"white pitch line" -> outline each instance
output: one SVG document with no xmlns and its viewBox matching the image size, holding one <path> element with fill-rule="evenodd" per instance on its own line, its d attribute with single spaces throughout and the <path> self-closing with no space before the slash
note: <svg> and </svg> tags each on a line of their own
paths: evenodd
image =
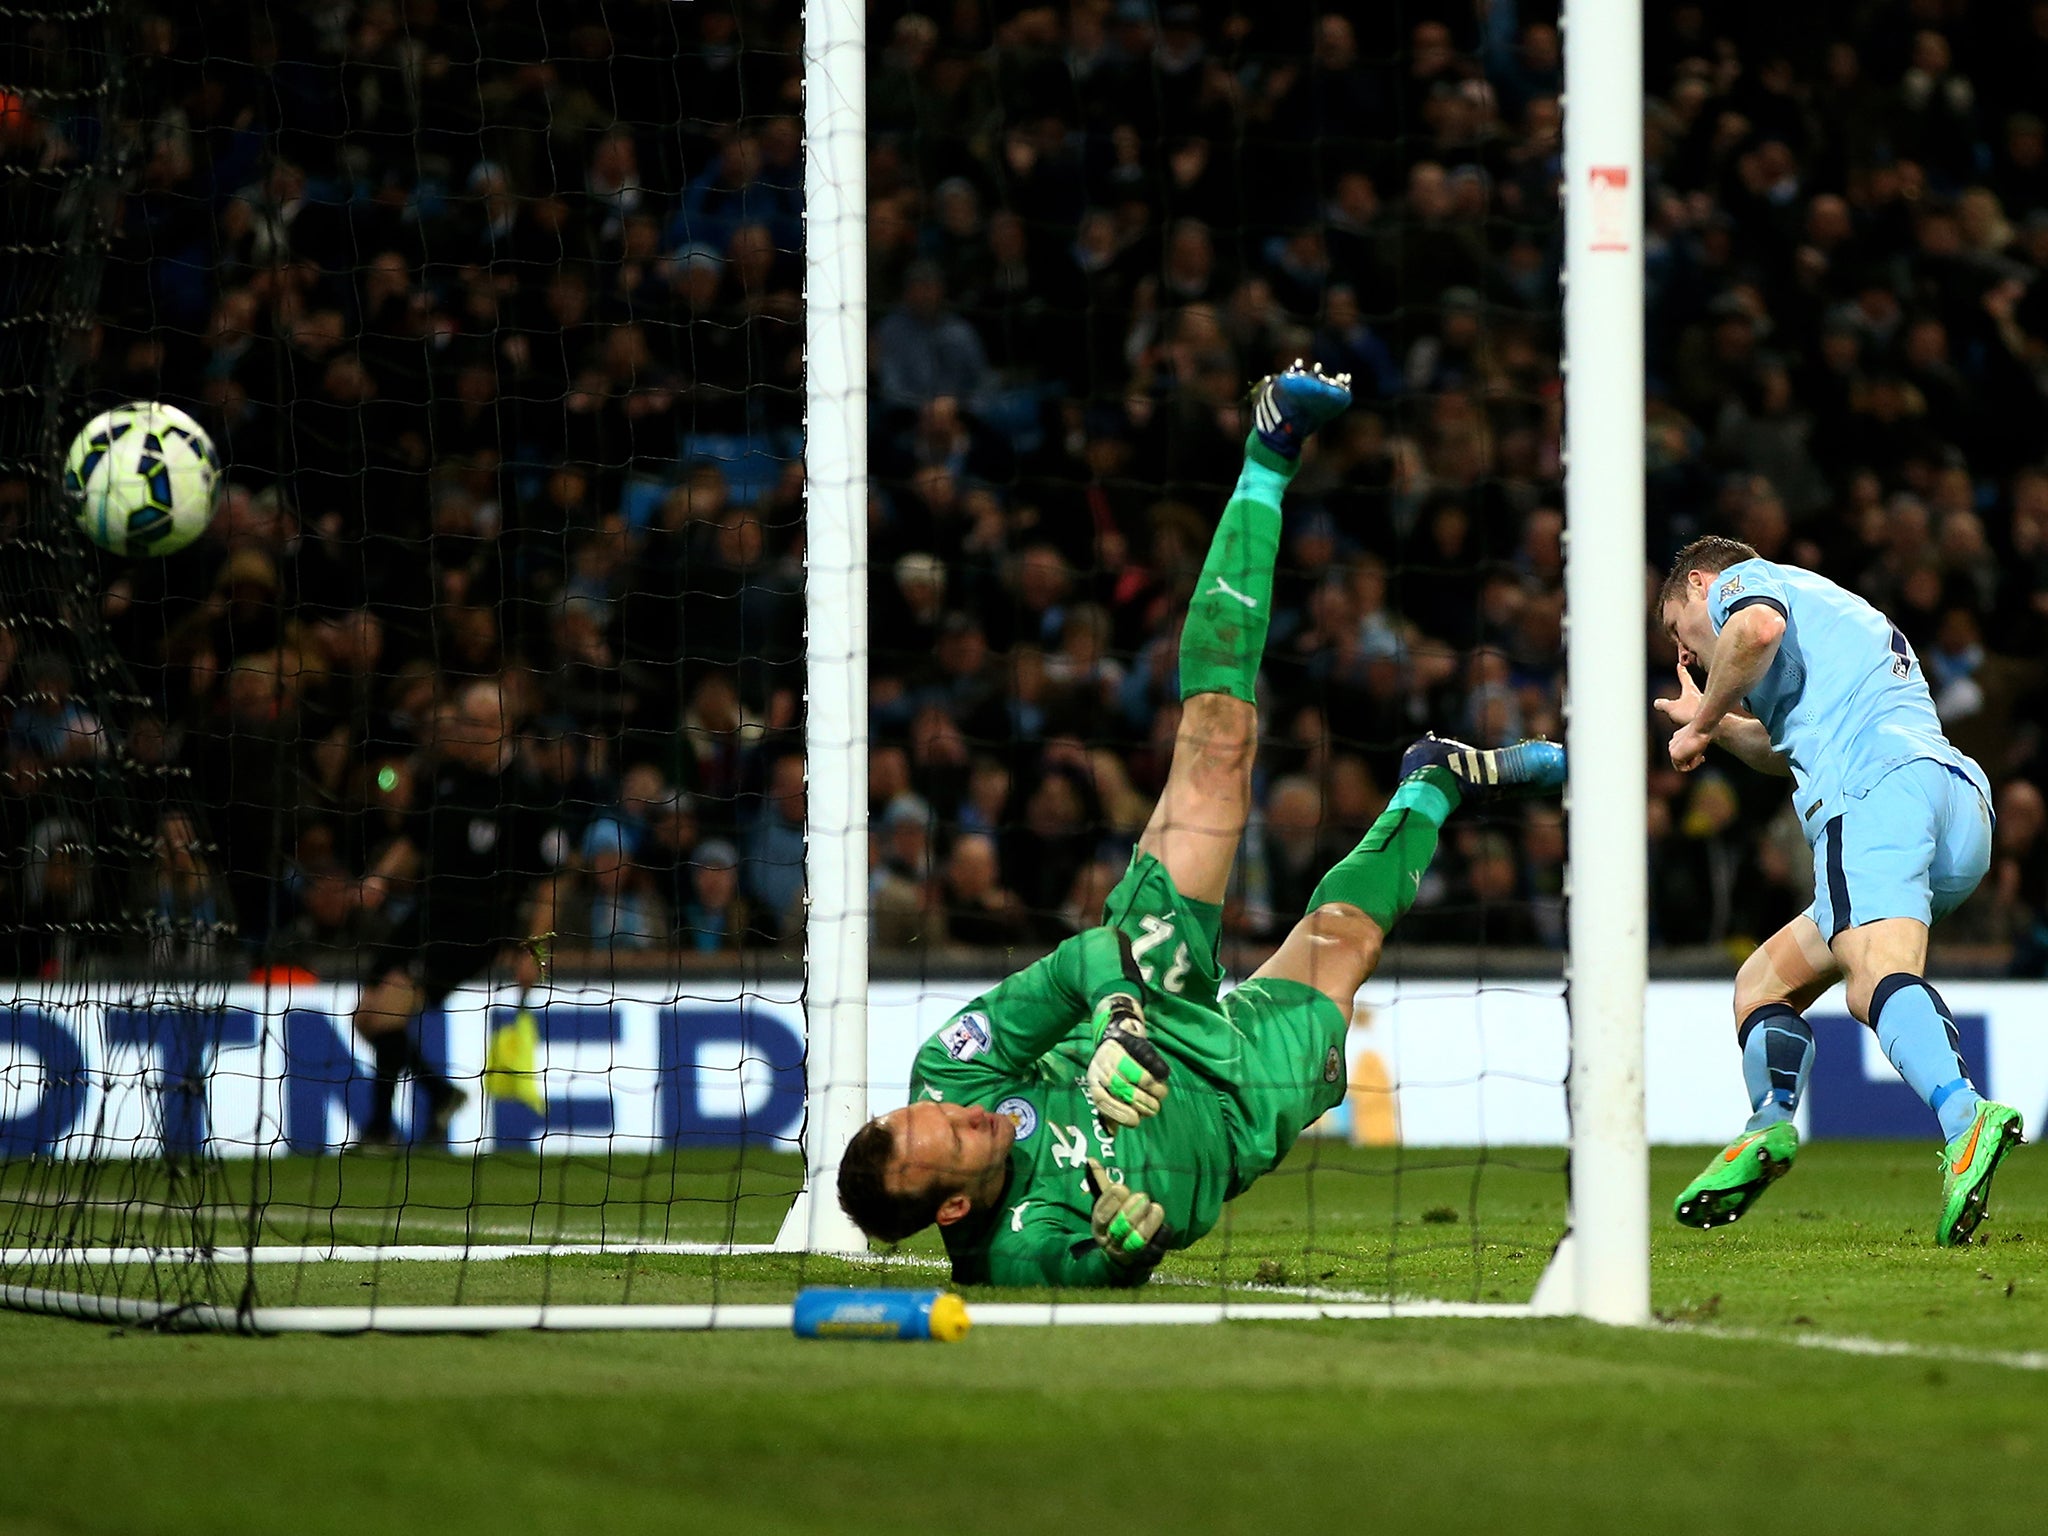
<svg viewBox="0 0 2048 1536">
<path fill-rule="evenodd" d="M 113 1247 L 21 1249 L 0 1250 L 0 1267 L 53 1267 L 63 1265 L 113 1265 L 210 1262 L 221 1265 L 306 1265 L 332 1262 L 376 1264 L 406 1262 L 467 1263 L 522 1258 L 668 1256 L 730 1257 L 740 1255 L 766 1255 L 775 1252 L 771 1244 L 697 1244 L 681 1242 L 612 1242 L 565 1242 L 471 1245 L 316 1245 L 266 1244 L 253 1248 L 225 1245 L 202 1250 L 176 1247 Z"/>
<path fill-rule="evenodd" d="M 2048 1371 L 2048 1350 L 2004 1351 L 1820 1333 L 1782 1333 L 1765 1330 L 1682 1323 L 1661 1324 L 1661 1331 L 1737 1341 L 1773 1343 L 1863 1357 L 1915 1359 L 1967 1365 L 1988 1365 L 2033 1372 Z"/>
<path fill-rule="evenodd" d="M 793 1322 L 791 1305 L 587 1305 L 335 1307 L 257 1307 L 246 1312 L 211 1304 L 189 1305 L 0 1285 L 0 1304 L 36 1311 L 112 1322 L 169 1322 L 179 1327 L 232 1332 L 488 1332 L 535 1329 L 787 1330 Z M 1185 1326 L 1237 1321 L 1385 1320 L 1396 1317 L 1526 1317 L 1527 1307 L 1422 1302 L 1393 1312 L 1384 1305 L 1244 1303 L 1046 1303 L 969 1304 L 970 1321 L 977 1326 Z"/>
<path fill-rule="evenodd" d="M 70 1201 L 22 1198 L 11 1203 L 81 1210 L 114 1210 L 126 1215 L 152 1215 L 196 1221 L 203 1219 L 238 1227 L 249 1215 L 249 1208 L 241 1205 L 173 1205 L 151 1200 L 92 1200 Z M 262 1207 L 266 1219 L 323 1221 L 331 1218 L 338 1225 L 366 1224 L 376 1214 L 368 1208 L 318 1205 L 293 1202 L 271 1202 Z M 407 1211 L 399 1225 L 409 1229 L 525 1238 L 529 1243 L 539 1241 L 533 1226 L 493 1225 L 443 1220 Z M 607 1235 L 600 1231 L 564 1229 L 553 1234 L 557 1241 L 607 1242 Z"/>
<path fill-rule="evenodd" d="M 48 1266 L 66 1263 L 127 1264 L 208 1259 L 218 1264 L 304 1264 L 324 1262 L 485 1262 L 515 1258 L 593 1256 L 748 1256 L 776 1253 L 772 1245 L 624 1237 L 599 1231 L 563 1229 L 542 1237 L 528 1227 L 441 1222 L 408 1216 L 403 1225 L 410 1230 L 522 1239 L 513 1243 L 429 1244 L 375 1243 L 264 1243 L 255 1248 L 225 1244 L 201 1250 L 175 1245 L 88 1246 L 0 1249 L 0 1266 Z M 1155 1287 L 1210 1291 L 1232 1298 L 1285 1297 L 1307 1302 L 1370 1305 L 1397 1311 L 1432 1298 L 1340 1288 L 1217 1281 L 1194 1276 L 1161 1275 L 1152 1280 Z M 860 1256 L 834 1255 L 856 1265 L 936 1271 L 950 1270 L 950 1260 L 919 1255 L 874 1253 Z M 326 1214 L 325 1208 L 305 1208 L 305 1214 Z M 239 1210 L 222 1207 L 224 1214 L 241 1215 Z"/>
<path fill-rule="evenodd" d="M 202 1251 L 184 1247 L 58 1247 L 34 1249 L 0 1249 L 0 1266 L 117 1265 L 208 1260 L 221 1265 L 408 1262 L 485 1262 L 518 1258 L 673 1256 L 735 1257 L 773 1254 L 776 1250 L 768 1244 L 715 1244 L 592 1238 L 560 1234 L 550 1241 L 454 1247 L 450 1245 L 266 1244 L 253 1248 L 225 1245 Z M 1394 1313 L 1433 1301 L 1427 1298 L 1323 1287 L 1219 1282 L 1192 1276 L 1157 1276 L 1153 1284 L 1161 1288 L 1210 1291 L 1230 1299 L 1289 1298 L 1305 1302 L 1374 1306 Z M 848 1256 L 854 1265 L 939 1272 L 951 1268 L 946 1259 L 901 1253 Z M 502 1229 L 510 1235 L 526 1235 L 523 1229 Z"/>
<path fill-rule="evenodd" d="M 509 1256 L 500 1250 L 566 1247 L 595 1252 L 669 1252 L 687 1254 L 772 1252 L 771 1245 L 647 1237 L 635 1238 L 616 1233 L 568 1230 L 548 1232 L 521 1227 L 466 1227 L 459 1224 L 406 1223 L 409 1232 L 445 1232 L 480 1240 L 464 1244 L 387 1242 L 383 1243 L 287 1242 L 274 1232 L 261 1246 L 309 1254 L 343 1249 L 376 1251 L 392 1258 L 412 1257 L 411 1249 L 432 1250 L 431 1256 L 442 1259 L 467 1256 L 482 1258 Z M 0 1260 L 15 1259 L 19 1252 L 53 1253 L 72 1252 L 82 1256 L 105 1253 L 106 1246 L 54 1246 L 25 1250 L 0 1250 Z M 189 1254 L 195 1251 L 189 1244 L 155 1244 L 156 1251 Z M 247 1252 L 242 1245 L 222 1244 L 206 1250 L 216 1254 Z M 135 1244 L 121 1251 L 144 1251 L 152 1245 Z M 480 1241 L 486 1237 L 515 1239 L 510 1243 Z"/>
</svg>

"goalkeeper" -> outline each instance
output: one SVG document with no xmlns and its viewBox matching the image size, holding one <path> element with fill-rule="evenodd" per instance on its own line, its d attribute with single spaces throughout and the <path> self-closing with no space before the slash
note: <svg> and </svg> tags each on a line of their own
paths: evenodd
<svg viewBox="0 0 2048 1536">
<path fill-rule="evenodd" d="M 1306 437 L 1349 405 L 1348 378 L 1295 367 L 1256 384 L 1245 464 L 1191 598 L 1179 655 L 1183 708 L 1169 779 L 1125 876 L 1107 900 L 1103 921 L 974 1001 L 919 1050 L 908 1105 L 867 1123 L 850 1141 L 838 1174 L 841 1205 L 870 1237 L 895 1242 L 937 1222 L 960 1284 L 1122 1286 L 1142 1284 L 1165 1252 L 1190 1245 L 1216 1225 L 1225 1203 L 1278 1165 L 1303 1130 L 1346 1092 L 1344 1043 L 1355 991 L 1375 969 L 1384 935 L 1411 904 L 1444 822 L 1465 796 L 1561 785 L 1563 751 L 1547 741 L 1483 752 L 1427 736 L 1405 754 L 1401 786 L 1358 848 L 1325 874 L 1304 916 L 1264 967 L 1220 1001 L 1219 911 L 1249 809 L 1257 729 L 1254 686 L 1266 638 L 1284 494 Z"/>
</svg>

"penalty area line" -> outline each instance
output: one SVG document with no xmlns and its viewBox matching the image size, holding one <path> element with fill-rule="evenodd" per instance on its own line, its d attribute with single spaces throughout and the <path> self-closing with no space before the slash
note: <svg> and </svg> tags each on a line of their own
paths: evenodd
<svg viewBox="0 0 2048 1536">
<path fill-rule="evenodd" d="M 1848 1335 L 1817 1333 L 1794 1333 L 1682 1323 L 1660 1324 L 1660 1331 L 1735 1341 L 1772 1343 L 1862 1357 L 1910 1359 L 1963 1365 L 1994 1366 L 2033 1372 L 2048 1372 L 2048 1350 L 2010 1351 L 1975 1349 L 1964 1346 L 1932 1345 Z"/>
</svg>

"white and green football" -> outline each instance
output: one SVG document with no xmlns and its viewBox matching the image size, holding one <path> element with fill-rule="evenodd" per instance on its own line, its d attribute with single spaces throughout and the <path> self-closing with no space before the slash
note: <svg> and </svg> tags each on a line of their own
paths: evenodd
<svg viewBox="0 0 2048 1536">
<path fill-rule="evenodd" d="M 90 420 L 72 440 L 65 463 L 64 486 L 80 528 L 94 543 L 120 556 L 164 556 L 185 548 L 205 532 L 217 505 L 221 463 L 206 431 L 187 413 L 163 402 L 141 401 L 115 407 Z"/>
</svg>

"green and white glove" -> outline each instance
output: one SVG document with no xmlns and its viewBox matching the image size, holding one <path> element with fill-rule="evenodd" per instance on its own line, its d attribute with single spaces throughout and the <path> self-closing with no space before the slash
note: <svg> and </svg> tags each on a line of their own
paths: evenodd
<svg viewBox="0 0 2048 1536">
<path fill-rule="evenodd" d="M 1086 1073 L 1086 1093 L 1098 1113 L 1111 1125 L 1131 1127 L 1158 1113 L 1168 1090 L 1169 1064 L 1155 1045 L 1147 1039 L 1143 1012 L 1136 995 L 1114 992 L 1097 1003 L 1094 1014 L 1096 1045 Z"/>
<path fill-rule="evenodd" d="M 1142 1282 L 1165 1255 L 1172 1233 L 1165 1223 L 1163 1207 L 1142 1191 L 1134 1191 L 1111 1178 L 1102 1164 L 1091 1158 L 1088 1163 L 1088 1188 L 1095 1197 L 1090 1226 L 1096 1242 L 1124 1279 L 1133 1284 Z"/>
</svg>

